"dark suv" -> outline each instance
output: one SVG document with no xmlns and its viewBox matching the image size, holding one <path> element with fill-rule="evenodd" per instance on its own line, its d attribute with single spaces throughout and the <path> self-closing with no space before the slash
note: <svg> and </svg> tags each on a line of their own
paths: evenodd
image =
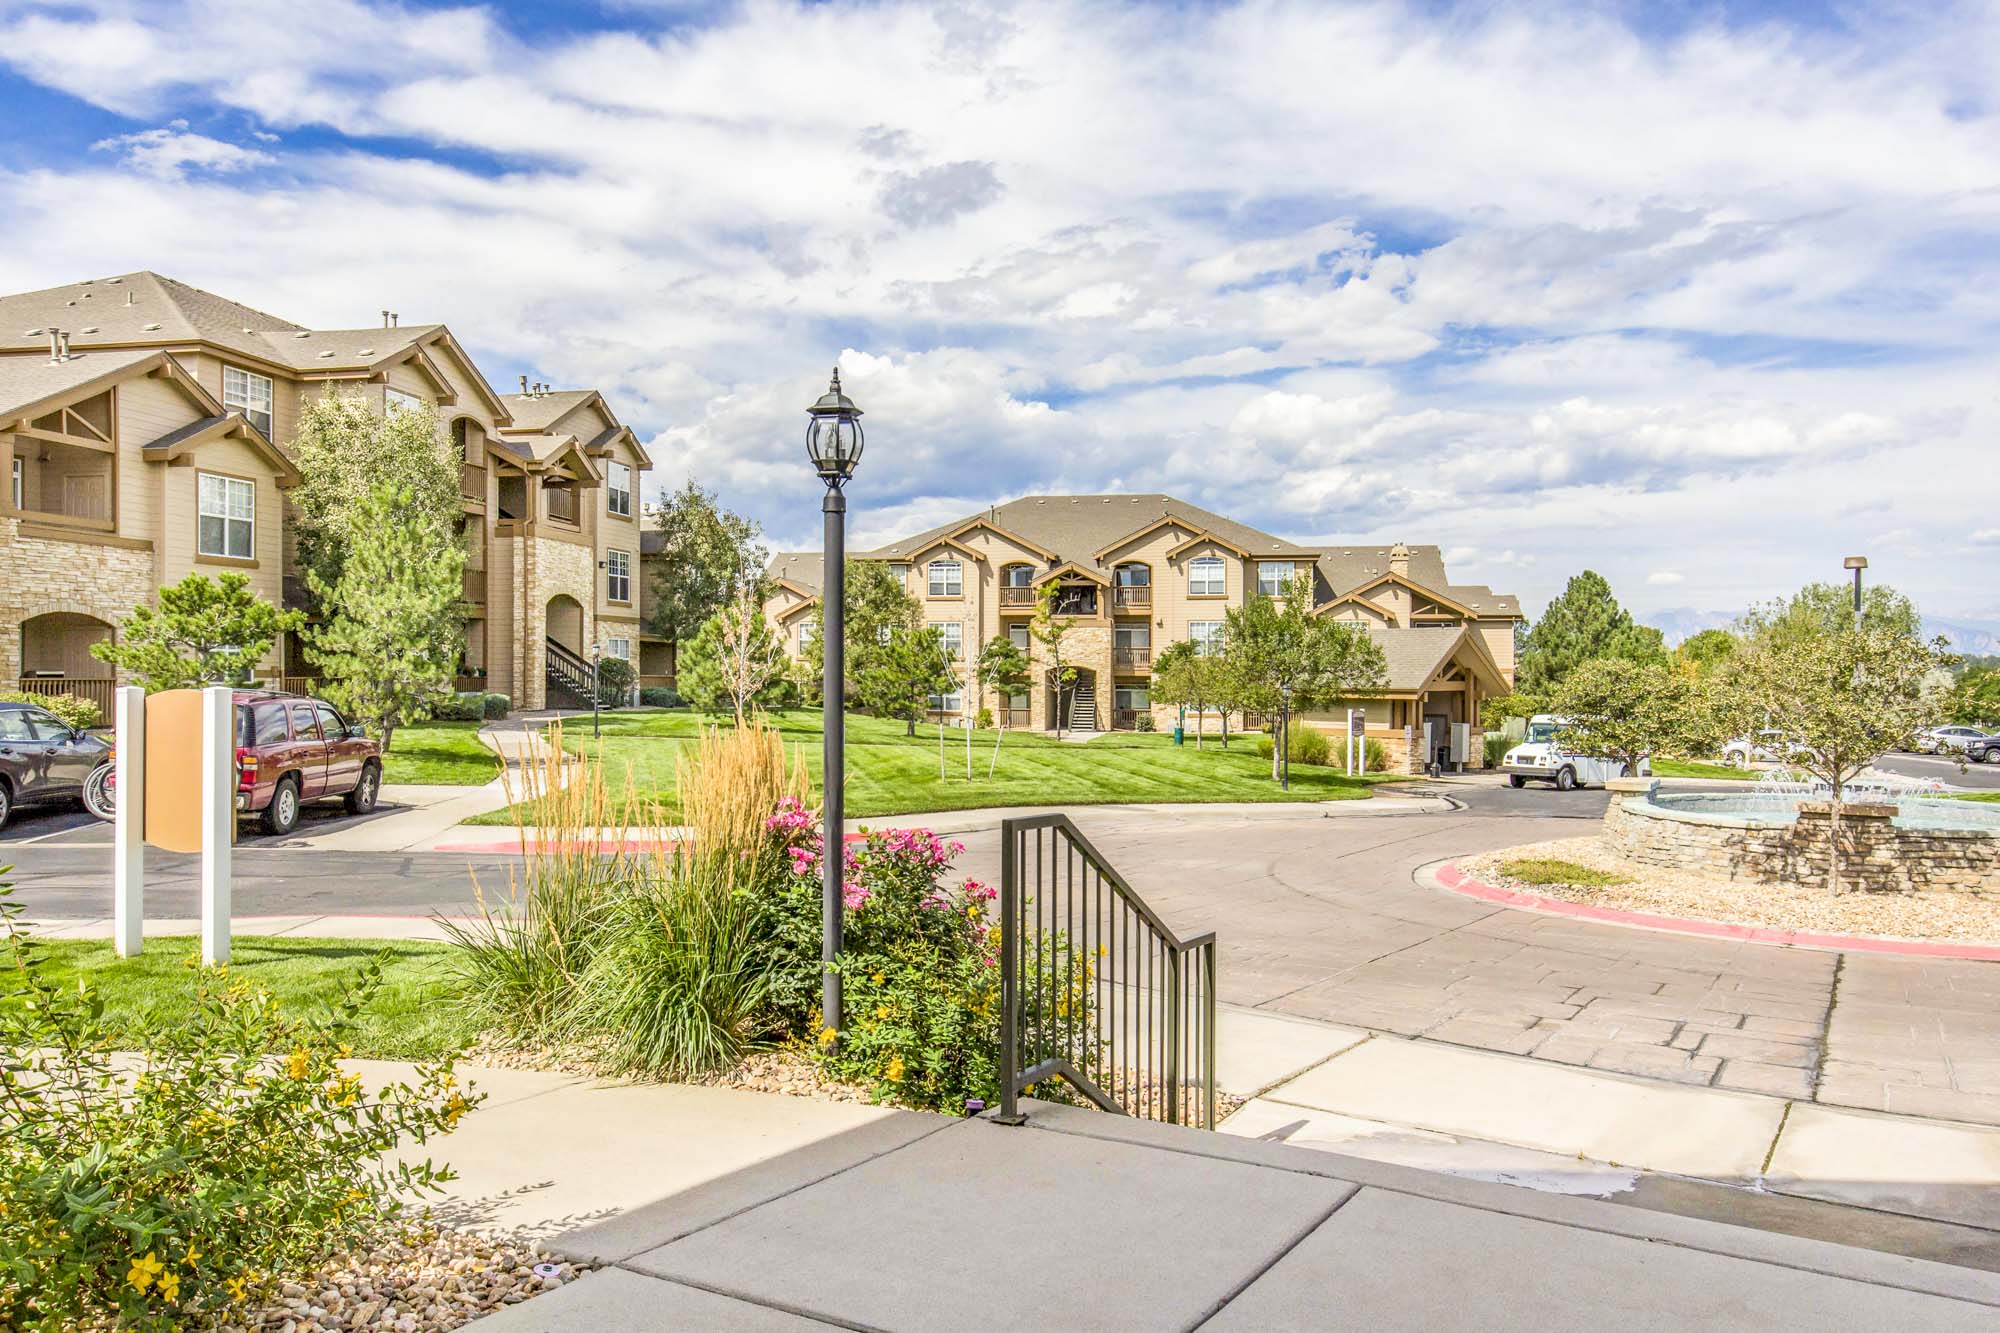
<svg viewBox="0 0 2000 1333">
<path fill-rule="evenodd" d="M 109 817 L 88 798 L 93 792 L 103 801 L 104 784 L 99 770 L 108 770 L 112 746 L 101 738 L 74 729 L 44 709 L 30 703 L 0 703 L 0 827 L 5 825 L 17 805 L 30 805 L 81 798 L 99 818 Z"/>
<path fill-rule="evenodd" d="M 376 806 L 381 780 L 381 748 L 356 725 L 350 725 L 326 701 L 275 692 L 240 691 L 235 694 L 237 725 L 238 812 L 260 814 L 264 830 L 281 835 L 297 828 L 303 803 L 340 797 L 350 814 L 368 814 Z"/>
</svg>

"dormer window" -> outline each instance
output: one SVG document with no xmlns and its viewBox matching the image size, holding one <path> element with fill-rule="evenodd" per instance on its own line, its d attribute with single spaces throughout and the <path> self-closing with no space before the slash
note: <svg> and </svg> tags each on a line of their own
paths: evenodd
<svg viewBox="0 0 2000 1333">
<path fill-rule="evenodd" d="M 223 373 L 223 402 L 226 408 L 240 411 L 268 440 L 273 434 L 273 381 L 268 377 L 235 367 L 225 366 Z"/>
</svg>

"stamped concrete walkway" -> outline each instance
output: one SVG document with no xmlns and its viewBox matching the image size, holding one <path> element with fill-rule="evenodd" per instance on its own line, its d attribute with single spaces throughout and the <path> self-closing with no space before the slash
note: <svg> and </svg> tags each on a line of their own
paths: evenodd
<svg viewBox="0 0 2000 1333">
<path fill-rule="evenodd" d="M 605 1269 L 478 1322 L 482 1332 L 575 1331 L 1032 1328 L 1037 1329 L 1634 1329 L 1824 1327 L 1991 1328 L 2000 1317 L 2000 1275 L 1893 1254 L 1470 1180 L 1268 1141 L 1166 1127 L 1036 1102 L 1023 1128 L 718 1089 L 593 1085 L 558 1075 L 486 1070 L 475 1075 L 494 1095 L 454 1134 L 429 1146 L 463 1173 L 444 1211 L 461 1224 L 531 1231 L 559 1252 L 603 1262 Z"/>
</svg>

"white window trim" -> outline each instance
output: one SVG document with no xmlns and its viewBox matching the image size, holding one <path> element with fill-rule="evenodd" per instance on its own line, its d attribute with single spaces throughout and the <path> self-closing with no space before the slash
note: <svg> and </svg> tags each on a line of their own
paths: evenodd
<svg viewBox="0 0 2000 1333">
<path fill-rule="evenodd" d="M 196 553 L 200 557 L 212 559 L 250 561 L 255 559 L 257 532 L 256 501 L 256 483 L 251 480 L 215 473 L 196 471 L 197 512 Z M 203 521 L 206 517 L 222 520 L 222 550 L 208 550 L 203 545 Z M 231 525 L 240 523 L 248 526 L 247 551 L 239 556 L 228 550 Z M 207 481 L 221 482 L 224 507 L 221 512 L 211 513 L 206 507 Z M 246 488 L 249 496 L 249 513 L 245 516 L 230 511 L 229 498 L 236 487 Z"/>
<path fill-rule="evenodd" d="M 1291 582 L 1297 576 L 1297 561 L 1259 561 L 1257 569 L 1257 585 L 1259 594 L 1268 597 L 1281 597 L 1285 595 Z M 1282 567 L 1285 571 L 1283 577 L 1271 581 L 1275 586 L 1267 587 L 1266 569 L 1274 570 Z"/>
<path fill-rule="evenodd" d="M 611 549 L 606 551 L 606 600 L 622 605 L 629 605 L 632 601 L 631 572 L 631 556 L 629 552 L 617 549 Z M 615 590 L 616 586 L 621 580 L 623 584 L 623 596 L 619 596 Z"/>
<path fill-rule="evenodd" d="M 954 559 L 933 560 L 927 564 L 927 592 L 930 597 L 954 597 L 963 596 L 963 563 Z M 941 580 L 940 575 L 948 572 L 952 576 Z M 945 590 L 940 591 L 941 582 Z"/>
<path fill-rule="evenodd" d="M 1225 621 L 1189 621 L 1189 641 L 1195 643 L 1199 655 L 1210 655 L 1216 642 L 1220 639 Z M 1204 635 L 1196 631 L 1204 628 L 1209 632 Z"/>
<path fill-rule="evenodd" d="M 1225 595 L 1227 588 L 1226 564 L 1218 557 L 1197 557 L 1190 562 L 1188 574 L 1190 596 L 1212 596 Z M 1212 567 L 1215 576 L 1212 591 L 1209 586 L 1210 582 L 1205 576 Z"/>
<path fill-rule="evenodd" d="M 385 416 L 394 411 L 402 410 L 421 411 L 427 404 L 421 396 L 384 385 L 384 410 Z"/>
<path fill-rule="evenodd" d="M 606 657 L 624 660 L 628 662 L 632 661 L 631 646 L 631 639 L 622 637 L 607 637 L 606 642 Z"/>
<path fill-rule="evenodd" d="M 629 518 L 632 514 L 633 497 L 632 492 L 633 469 L 627 464 L 613 462 L 608 465 L 606 490 L 607 512 L 614 516 Z M 625 477 L 623 487 L 617 483 L 621 471 Z M 621 496 L 623 501 L 623 508 L 618 504 Z"/>
<path fill-rule="evenodd" d="M 954 661 L 963 660 L 964 644 L 964 628 L 961 622 L 940 622 L 935 627 L 939 632 L 940 638 L 948 657 Z"/>
<path fill-rule="evenodd" d="M 272 437 L 275 417 L 275 382 L 269 377 L 244 368 L 225 364 L 223 368 L 223 401 L 225 408 L 242 411 L 245 416 L 268 439 Z M 246 392 L 231 398 L 230 381 L 232 375 L 243 377 Z M 248 391 L 260 383 L 263 388 L 263 402 L 260 408 L 253 400 L 254 395 Z M 266 419 L 261 425 L 252 412 L 261 413 Z"/>
</svg>

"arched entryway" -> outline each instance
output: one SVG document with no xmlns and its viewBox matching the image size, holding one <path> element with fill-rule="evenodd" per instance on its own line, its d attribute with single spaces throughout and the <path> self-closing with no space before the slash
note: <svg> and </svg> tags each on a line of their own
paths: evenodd
<svg viewBox="0 0 2000 1333">
<path fill-rule="evenodd" d="M 585 647 L 583 606 L 575 599 L 565 594 L 557 594 L 547 603 L 546 630 L 547 637 L 578 656 L 583 656 Z"/>
<path fill-rule="evenodd" d="M 107 718 L 111 715 L 114 671 L 90 654 L 91 645 L 115 640 L 114 626 L 96 617 L 76 612 L 51 612 L 25 619 L 21 624 L 20 688 L 40 693 L 76 695 L 96 703 Z"/>
</svg>

